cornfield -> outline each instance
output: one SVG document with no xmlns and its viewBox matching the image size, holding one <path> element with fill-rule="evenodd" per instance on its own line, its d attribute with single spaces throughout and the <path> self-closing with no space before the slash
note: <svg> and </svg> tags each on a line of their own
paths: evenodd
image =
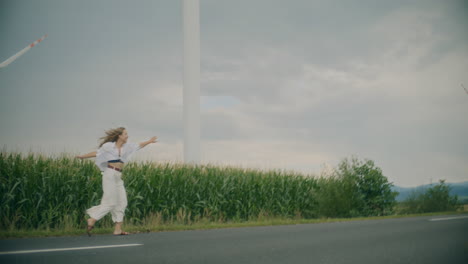
<svg viewBox="0 0 468 264">
<path fill-rule="evenodd" d="M 256 219 L 261 215 L 285 217 L 304 217 L 309 218 L 318 216 L 315 192 L 318 188 L 316 179 L 291 172 L 286 172 L 277 170 L 265 171 L 228 167 L 205 165 L 192 166 L 188 165 L 164 163 L 130 163 L 126 165 L 123 176 L 127 192 L 128 205 L 124 221 L 137 225 L 156 215 L 164 221 L 178 221 L 186 224 L 202 219 L 213 221 L 239 221 Z M 42 229 L 76 227 L 84 225 L 85 210 L 90 207 L 99 204 L 102 195 L 101 174 L 91 159 L 83 161 L 66 155 L 56 157 L 48 157 L 37 154 L 2 153 L 0 155 L 0 195 L 1 199 L 0 218 L 0 229 Z M 110 216 L 100 221 L 104 225 L 111 225 Z"/>
</svg>

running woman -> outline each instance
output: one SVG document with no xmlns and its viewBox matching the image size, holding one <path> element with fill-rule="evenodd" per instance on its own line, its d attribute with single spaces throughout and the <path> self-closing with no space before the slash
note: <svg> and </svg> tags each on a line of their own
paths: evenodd
<svg viewBox="0 0 468 264">
<path fill-rule="evenodd" d="M 127 143 L 128 137 L 127 130 L 123 127 L 118 128 L 112 129 L 105 132 L 107 135 L 101 138 L 101 143 L 98 150 L 84 155 L 77 156 L 77 158 L 83 159 L 96 157 L 96 164 L 103 173 L 102 180 L 103 194 L 100 205 L 89 208 L 86 212 L 89 216 L 87 220 L 87 234 L 91 237 L 91 232 L 94 227 L 95 223 L 110 212 L 112 216 L 112 219 L 115 224 L 114 235 L 130 235 L 122 230 L 123 221 L 125 210 L 127 206 L 127 198 L 123 180 L 122 179 L 122 171 L 125 163 L 128 162 L 133 154 L 140 149 L 152 143 L 157 143 L 157 137 L 153 137 L 147 141 L 139 143 Z"/>
</svg>

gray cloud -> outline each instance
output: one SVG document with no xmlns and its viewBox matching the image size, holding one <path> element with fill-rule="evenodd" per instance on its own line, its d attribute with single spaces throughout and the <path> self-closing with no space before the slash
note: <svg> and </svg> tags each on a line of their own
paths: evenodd
<svg viewBox="0 0 468 264">
<path fill-rule="evenodd" d="M 361 1 L 228 1 L 201 0 L 201 94 L 205 96 L 233 96 L 236 102 L 201 110 L 203 161 L 256 167 L 293 169 L 316 174 L 326 164 L 334 165 L 341 159 L 350 155 L 373 159 L 396 184 L 407 186 L 428 183 L 429 179 L 447 178 L 451 181 L 466 180 L 468 152 L 464 144 L 468 128 L 464 119 L 468 104 L 460 83 L 468 84 L 466 77 L 468 62 L 466 6 L 462 0 L 444 3 L 437 1 L 393 1 L 389 2 Z M 60 0 L 27 5 L 7 1 L 8 10 L 0 8 L 0 31 L 5 32 L 5 42 L 0 43 L 0 57 L 5 58 L 44 33 L 49 33 L 49 38 L 0 73 L 0 144 L 26 149 L 33 148 L 49 151 L 88 151 L 95 146 L 104 129 L 122 125 L 128 127 L 132 141 L 144 140 L 156 133 L 161 142 L 139 154 L 139 159 L 178 161 L 182 158 L 183 125 L 182 114 L 182 41 L 180 1 L 98 2 L 67 3 Z"/>
</svg>

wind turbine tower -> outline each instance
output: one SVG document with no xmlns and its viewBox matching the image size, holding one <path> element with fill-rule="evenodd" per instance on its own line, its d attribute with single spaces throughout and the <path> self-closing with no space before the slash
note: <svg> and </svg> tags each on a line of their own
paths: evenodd
<svg viewBox="0 0 468 264">
<path fill-rule="evenodd" d="M 183 52 L 183 104 L 184 134 L 184 162 L 196 164 L 200 163 L 200 20 L 199 11 L 200 7 L 199 0 L 183 0 L 183 33 L 184 37 Z"/>
</svg>

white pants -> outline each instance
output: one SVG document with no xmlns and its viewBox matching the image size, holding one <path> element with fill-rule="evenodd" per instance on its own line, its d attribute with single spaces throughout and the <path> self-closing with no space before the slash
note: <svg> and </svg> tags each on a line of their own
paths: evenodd
<svg viewBox="0 0 468 264">
<path fill-rule="evenodd" d="M 121 178 L 122 173 L 112 169 L 108 168 L 103 172 L 102 180 L 103 194 L 100 205 L 92 207 L 86 211 L 89 216 L 97 220 L 101 219 L 103 217 L 110 212 L 112 215 L 112 220 L 115 222 L 123 222 L 124 213 L 127 206 L 127 200 L 126 193 L 123 182 Z"/>
</svg>

